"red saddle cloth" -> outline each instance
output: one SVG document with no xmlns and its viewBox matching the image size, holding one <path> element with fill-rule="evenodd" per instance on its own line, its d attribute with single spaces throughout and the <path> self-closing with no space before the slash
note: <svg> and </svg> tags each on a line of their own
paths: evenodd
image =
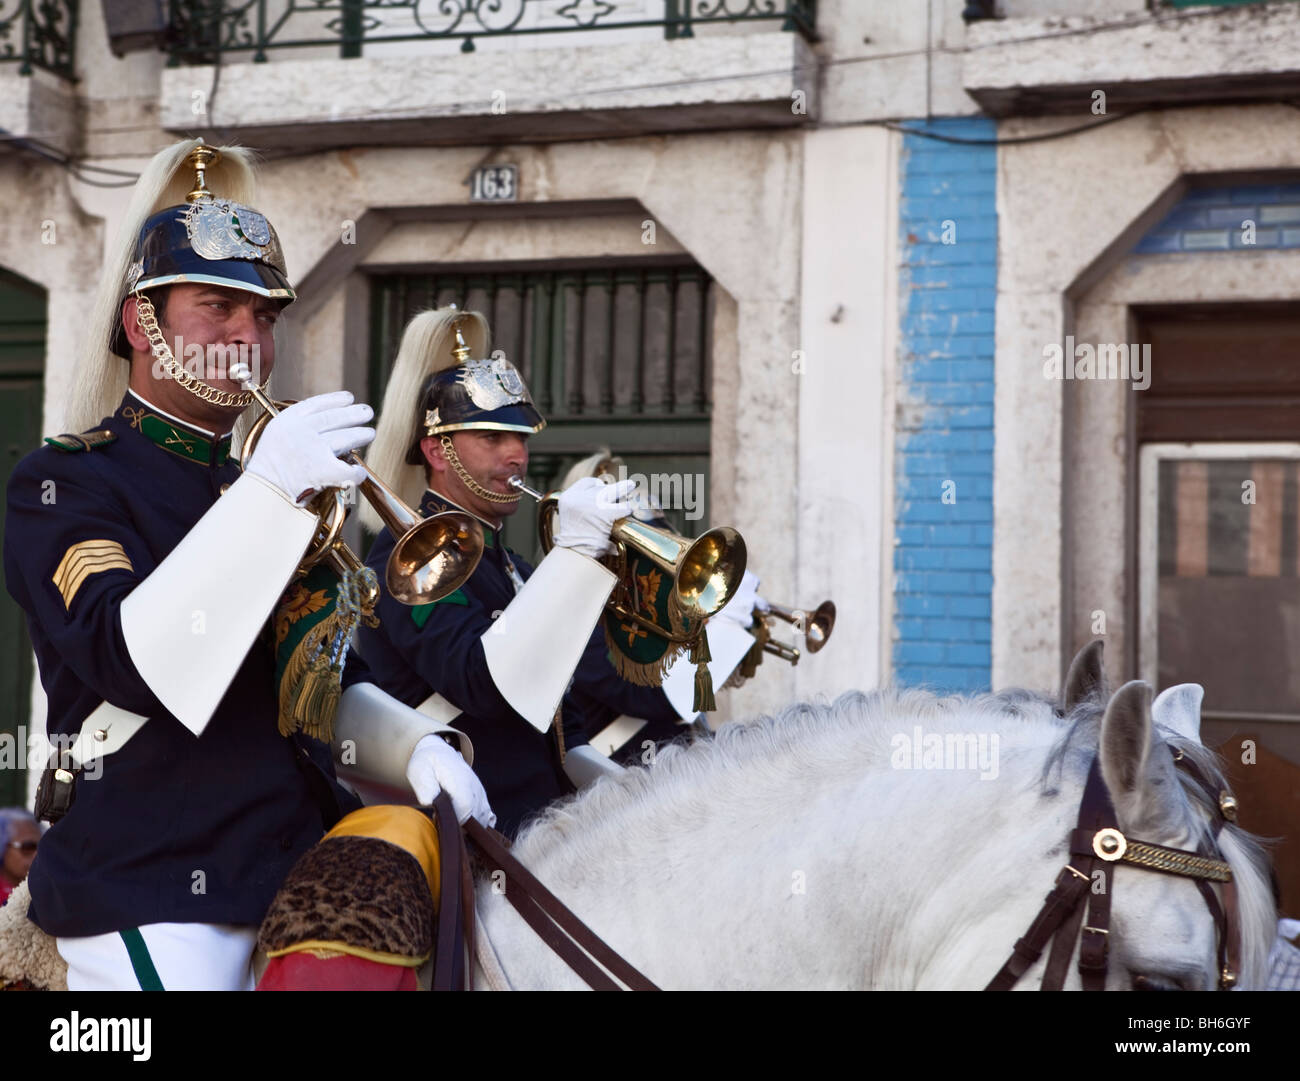
<svg viewBox="0 0 1300 1081">
<path fill-rule="evenodd" d="M 379 806 L 362 808 L 341 820 L 316 846 L 303 855 L 287 877 L 263 921 L 258 945 L 270 960 L 257 990 L 419 990 L 416 970 L 432 958 L 440 873 L 437 833 L 430 817 L 411 807 Z"/>
<path fill-rule="evenodd" d="M 345 954 L 324 959 L 309 952 L 298 952 L 275 958 L 269 964 L 256 989 L 260 991 L 414 991 L 419 989 L 414 969 L 375 961 Z"/>
</svg>

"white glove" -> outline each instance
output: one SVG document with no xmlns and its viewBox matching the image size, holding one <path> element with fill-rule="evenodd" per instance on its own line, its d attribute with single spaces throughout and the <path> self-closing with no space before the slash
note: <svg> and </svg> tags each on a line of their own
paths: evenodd
<svg viewBox="0 0 1300 1081">
<path fill-rule="evenodd" d="M 727 603 L 713 618 L 728 620 L 747 630 L 752 624 L 754 610 L 765 611 L 768 605 L 757 596 L 757 589 L 760 580 L 753 572 L 746 570 L 736 591 Z"/>
<path fill-rule="evenodd" d="M 413 750 L 406 769 L 406 777 L 421 805 L 430 805 L 440 792 L 445 790 L 452 803 L 459 823 L 463 823 L 472 817 L 489 827 L 494 826 L 497 818 L 491 810 L 486 793 L 479 779 L 461 755 L 438 735 L 431 734 L 422 737 Z"/>
<path fill-rule="evenodd" d="M 620 519 L 631 515 L 634 509 L 631 497 L 636 485 L 632 479 L 614 483 L 605 483 L 593 477 L 586 477 L 575 482 L 558 497 L 557 520 L 553 537 L 555 546 L 569 548 L 594 559 L 613 551 L 610 535 L 613 524 Z"/>
<path fill-rule="evenodd" d="M 268 423 L 245 470 L 266 481 L 301 506 L 320 489 L 359 484 L 366 474 L 362 467 L 341 462 L 339 456 L 369 444 L 375 437 L 374 428 L 364 427 L 373 417 L 373 410 L 366 404 L 353 404 L 353 396 L 344 390 L 309 398 L 290 406 Z"/>
</svg>

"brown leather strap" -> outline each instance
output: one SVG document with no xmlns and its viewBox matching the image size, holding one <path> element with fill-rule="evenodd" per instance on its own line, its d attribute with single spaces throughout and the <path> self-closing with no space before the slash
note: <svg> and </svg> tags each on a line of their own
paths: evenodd
<svg viewBox="0 0 1300 1081">
<path fill-rule="evenodd" d="M 1241 975 L 1241 954 L 1242 938 L 1240 924 L 1237 885 L 1235 879 L 1223 885 L 1223 906 L 1225 917 L 1225 926 L 1220 943 L 1220 954 L 1228 971 L 1232 972 L 1232 982 L 1239 980 Z M 1229 990 L 1231 985 L 1220 984 L 1220 989 Z M 1221 967 L 1220 975 L 1222 980 L 1225 967 Z M 1226 938 L 1226 947 L 1222 942 Z"/>
<path fill-rule="evenodd" d="M 1116 817 L 1110 797 L 1101 774 L 1099 758 L 1095 758 L 1091 765 L 1081 801 L 1077 827 L 1071 834 L 1071 850 L 1075 857 L 1088 859 L 1090 877 L 1100 871 L 1101 881 L 1089 891 L 1087 919 L 1080 933 L 1079 955 L 1077 964 L 1084 990 L 1103 991 L 1108 963 L 1113 863 L 1094 857 L 1093 842 L 1098 830 L 1117 827 Z"/>
<path fill-rule="evenodd" d="M 1074 907 L 1069 917 L 1060 924 L 1052 941 L 1052 948 L 1040 987 L 1042 991 L 1062 991 L 1064 983 L 1085 913 L 1086 908 L 1081 899 Z"/>
<path fill-rule="evenodd" d="M 468 968 L 465 958 L 465 937 L 463 877 L 468 870 L 468 861 L 452 804 L 444 792 L 440 792 L 433 804 L 439 851 L 440 870 L 437 937 L 431 990 L 440 991 L 460 990 L 465 988 Z"/>
<path fill-rule="evenodd" d="M 1051 936 L 1072 911 L 1082 907 L 1083 898 L 1089 884 L 1088 878 L 1068 865 L 1059 872 L 1053 890 L 1048 894 L 1042 907 L 1024 936 L 1015 943 L 1012 954 L 999 972 L 986 987 L 986 991 L 1009 991 L 1021 976 L 1036 962 Z"/>
<path fill-rule="evenodd" d="M 538 936 L 555 953 L 591 988 L 598 991 L 613 991 L 623 989 L 550 920 L 534 899 L 525 895 L 520 897 L 517 890 L 512 891 L 508 881 L 506 889 L 506 897 Z"/>
<path fill-rule="evenodd" d="M 475 924 L 476 913 L 473 869 L 463 832 L 457 829 L 457 841 L 461 856 L 461 890 L 464 936 L 463 946 L 465 957 L 465 988 L 470 991 L 474 990 L 473 973 L 474 958 L 473 953 L 476 929 Z"/>
<path fill-rule="evenodd" d="M 1071 857 L 1075 862 L 1065 867 L 1058 875 L 1055 886 L 1027 932 L 1015 945 L 1011 957 L 984 990 L 1010 990 L 1024 972 L 1035 963 L 1052 935 L 1073 913 L 1075 917 L 1069 924 L 1077 927 L 1084 902 L 1091 885 L 1090 871 L 1093 865 L 1092 837 L 1104 819 L 1109 826 L 1113 817 L 1109 797 L 1101 777 L 1098 764 L 1095 759 L 1089 772 L 1080 806 L 1077 828 L 1071 833 Z M 1048 990 L 1060 989 L 1064 982 L 1063 966 L 1073 951 L 1063 942 L 1054 946 L 1042 987 Z M 1085 931 L 1085 939 L 1093 939 L 1089 960 L 1100 960 L 1104 980 L 1105 949 L 1097 954 L 1096 939 L 1105 940 L 1108 934 Z M 1095 917 L 1108 921 L 1110 884 L 1108 877 L 1105 882 L 1105 911 Z M 1088 904 L 1091 921 L 1092 905 L 1098 895 L 1092 894 Z M 1083 946 L 1080 947 L 1080 962 L 1081 973 L 1084 963 Z M 1088 926 L 1100 930 L 1100 926 L 1090 922 Z M 1052 985 L 1046 981 L 1050 972 Z"/>
<path fill-rule="evenodd" d="M 530 873 L 508 850 L 506 839 L 471 818 L 464 826 L 466 835 L 481 851 L 491 866 L 504 872 L 507 880 L 506 898 L 549 946 L 592 987 L 598 989 L 618 989 L 613 980 L 593 964 L 593 960 L 629 988 L 635 990 L 659 990 L 656 986 L 600 939 Z"/>
</svg>

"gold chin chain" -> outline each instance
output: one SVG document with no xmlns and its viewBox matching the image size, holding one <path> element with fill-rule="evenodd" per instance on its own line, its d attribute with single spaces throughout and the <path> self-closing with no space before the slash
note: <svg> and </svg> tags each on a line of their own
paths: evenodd
<svg viewBox="0 0 1300 1081">
<path fill-rule="evenodd" d="M 508 504 L 517 503 L 522 496 L 522 492 L 507 494 L 494 492 L 478 484 L 465 468 L 454 449 L 450 436 L 444 432 L 440 438 L 446 457 L 459 477 L 471 493 L 487 501 L 498 504 Z"/>
<path fill-rule="evenodd" d="M 197 398 L 214 405 L 225 408 L 231 407 L 246 408 L 254 402 L 254 394 L 248 391 L 222 391 L 190 374 L 176 360 L 160 330 L 154 306 L 146 295 L 137 292 L 137 321 L 149 340 L 153 355 L 160 361 L 164 373 Z M 270 378 L 257 389 L 264 392 Z"/>
</svg>

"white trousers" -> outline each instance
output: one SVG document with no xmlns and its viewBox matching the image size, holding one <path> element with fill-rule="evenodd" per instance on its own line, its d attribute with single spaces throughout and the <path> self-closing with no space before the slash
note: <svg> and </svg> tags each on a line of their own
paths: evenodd
<svg viewBox="0 0 1300 1081">
<path fill-rule="evenodd" d="M 257 928 L 189 923 L 160 923 L 120 932 L 94 936 L 57 939 L 57 949 L 68 965 L 68 990 L 253 990 L 254 982 L 252 958 L 257 936 Z"/>
</svg>

